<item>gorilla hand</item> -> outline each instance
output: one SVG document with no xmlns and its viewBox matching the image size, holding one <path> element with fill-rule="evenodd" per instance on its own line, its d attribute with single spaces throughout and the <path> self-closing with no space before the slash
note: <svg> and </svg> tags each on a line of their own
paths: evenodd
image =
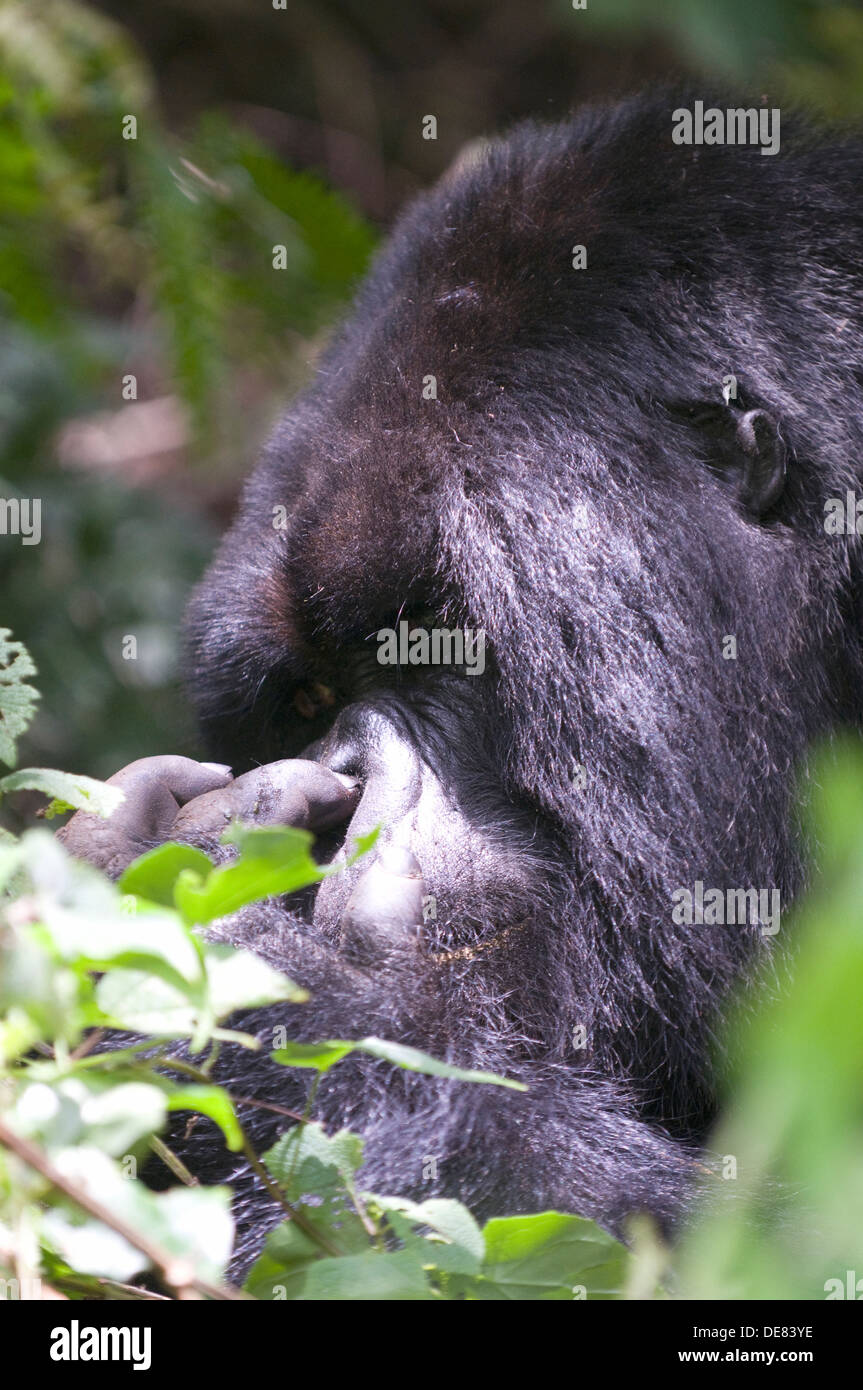
<svg viewBox="0 0 863 1390">
<path fill-rule="evenodd" d="M 95 865 L 112 877 L 118 877 L 134 858 L 166 840 L 176 838 L 186 842 L 214 844 L 227 824 L 236 817 L 261 824 L 285 824 L 312 830 L 326 829 L 348 818 L 358 800 L 357 781 L 305 760 L 286 760 L 258 768 L 234 780 L 228 767 L 168 755 L 137 760 L 111 777 L 108 784 L 122 789 L 126 798 L 108 819 L 80 810 L 57 835 L 70 853 Z"/>
<path fill-rule="evenodd" d="M 112 877 L 119 877 L 137 856 L 172 838 L 202 848 L 219 860 L 232 853 L 219 845 L 221 833 L 235 819 L 260 825 L 288 825 L 317 832 L 329 830 L 349 820 L 360 802 L 361 788 L 358 779 L 305 759 L 286 759 L 260 767 L 234 779 L 226 765 L 195 762 L 175 755 L 139 759 L 115 774 L 108 783 L 123 790 L 126 798 L 108 819 L 80 810 L 57 835 L 72 855 L 94 864 Z M 390 845 L 381 847 L 376 858 L 354 870 L 353 889 L 343 910 L 333 944 L 340 946 L 345 959 L 360 967 L 380 965 L 392 953 L 415 954 L 421 927 L 423 883 L 417 863 L 406 850 Z M 344 847 L 335 861 L 346 858 Z"/>
<path fill-rule="evenodd" d="M 347 820 L 359 801 L 359 784 L 356 778 L 333 772 L 319 763 L 302 759 L 287 759 L 259 767 L 220 787 L 195 797 L 180 810 L 172 826 L 172 836 L 185 841 L 198 841 L 221 833 L 230 821 L 237 819 L 263 825 L 285 825 L 315 831 L 327 830 Z"/>
</svg>

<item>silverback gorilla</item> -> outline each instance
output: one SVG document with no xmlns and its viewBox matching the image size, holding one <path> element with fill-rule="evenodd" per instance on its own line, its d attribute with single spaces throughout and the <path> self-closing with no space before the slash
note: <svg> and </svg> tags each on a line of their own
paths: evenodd
<svg viewBox="0 0 863 1390">
<path fill-rule="evenodd" d="M 670 1229 L 685 1206 L 714 1104 L 712 1055 L 723 999 L 769 959 L 779 914 L 680 913 L 681 892 L 752 890 L 787 908 L 804 879 L 793 814 L 793 776 L 812 737 L 861 719 L 860 541 L 824 530 L 825 503 L 860 484 L 863 455 L 863 159 L 852 141 L 821 140 L 783 118 L 781 153 L 765 159 L 757 147 L 674 145 L 671 113 L 688 99 L 664 93 L 582 113 L 561 126 L 526 125 L 461 165 L 404 213 L 306 393 L 275 432 L 187 619 L 193 688 L 208 749 L 246 782 L 180 759 L 146 760 L 120 773 L 130 797 L 100 859 L 120 862 L 173 831 L 209 846 L 232 810 L 320 828 L 319 853 L 330 858 L 356 834 L 382 823 L 381 851 L 309 894 L 248 909 L 218 925 L 219 938 L 252 947 L 311 991 L 309 1004 L 266 1009 L 237 1022 L 265 1039 L 264 1058 L 239 1051 L 221 1061 L 221 1079 L 241 1094 L 296 1108 L 305 1083 L 264 1059 L 276 1025 L 302 1040 L 375 1034 L 527 1082 L 525 1094 L 407 1074 L 366 1056 L 331 1071 L 314 1104 L 318 1119 L 363 1133 L 366 1185 L 380 1191 L 459 1196 L 481 1216 L 556 1208 L 596 1218 L 614 1231 L 642 1208 Z M 175 1141 L 200 1177 L 235 1182 L 240 1269 L 280 1215 L 202 1121 Z M 400 624 L 485 632 L 485 669 L 378 661 L 377 633 Z M 257 1144 L 266 1148 L 287 1122 L 268 1110 L 244 1111 Z"/>
</svg>

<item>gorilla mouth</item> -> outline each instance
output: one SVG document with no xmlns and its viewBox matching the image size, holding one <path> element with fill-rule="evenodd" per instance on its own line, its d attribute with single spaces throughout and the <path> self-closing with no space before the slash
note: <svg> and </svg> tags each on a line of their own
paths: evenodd
<svg viewBox="0 0 863 1390">
<path fill-rule="evenodd" d="M 463 711 L 456 726 L 434 721 L 438 707 L 427 697 L 382 693 L 351 705 L 339 714 L 330 732 L 312 748 L 322 765 L 354 779 L 360 796 L 349 823 L 321 843 L 318 851 L 332 863 L 344 863 L 356 838 L 378 828 L 381 836 L 369 856 L 322 882 L 314 896 L 312 923 L 353 958 L 381 957 L 381 953 L 421 954 L 442 964 L 468 960 L 512 941 L 549 904 L 558 856 L 534 804 L 520 806 L 501 788 L 476 741 L 465 744 Z M 467 687 L 476 691 L 481 681 L 449 676 L 446 689 L 451 700 Z"/>
</svg>

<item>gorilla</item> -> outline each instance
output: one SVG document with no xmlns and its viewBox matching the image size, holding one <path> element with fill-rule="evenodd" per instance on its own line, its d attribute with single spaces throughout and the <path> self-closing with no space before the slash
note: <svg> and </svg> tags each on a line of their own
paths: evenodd
<svg viewBox="0 0 863 1390">
<path fill-rule="evenodd" d="M 699 1158 L 716 1107 L 716 1043 L 729 990 L 770 970 L 782 917 L 806 879 L 793 788 L 809 742 L 861 717 L 861 550 L 855 526 L 824 528 L 825 508 L 863 485 L 863 161 L 859 144 L 784 118 L 778 155 L 743 145 L 677 145 L 671 117 L 690 97 L 660 90 L 550 126 L 530 123 L 470 154 L 403 213 L 306 391 L 275 431 L 187 617 L 190 682 L 211 764 L 148 758 L 119 774 L 129 796 L 94 849 L 92 818 L 76 816 L 65 833 L 71 849 L 119 869 L 140 849 L 173 835 L 212 849 L 231 814 L 311 827 L 322 862 L 341 857 L 357 835 L 381 825 L 377 849 L 315 890 L 253 906 L 216 925 L 214 937 L 252 949 L 310 990 L 310 1002 L 255 1011 L 232 1022 L 264 1040 L 263 1055 L 225 1049 L 218 1079 L 259 1106 L 242 1108 L 255 1144 L 265 1149 L 290 1122 L 270 1107 L 302 1108 L 306 1081 L 266 1059 L 275 1026 L 299 1040 L 377 1035 L 525 1082 L 526 1093 L 408 1074 L 368 1056 L 346 1059 L 319 1087 L 312 1113 L 329 1128 L 347 1125 L 364 1136 L 366 1187 L 410 1196 L 455 1195 L 481 1218 L 553 1208 L 596 1219 L 616 1233 L 640 1210 L 673 1231 L 710 1166 Z M 240 1272 L 281 1214 L 203 1119 L 171 1140 L 200 1179 L 234 1183 Z M 473 634 L 460 661 L 424 661 L 421 637 L 437 630 Z M 384 663 L 377 635 L 406 623 L 411 647 Z"/>
</svg>

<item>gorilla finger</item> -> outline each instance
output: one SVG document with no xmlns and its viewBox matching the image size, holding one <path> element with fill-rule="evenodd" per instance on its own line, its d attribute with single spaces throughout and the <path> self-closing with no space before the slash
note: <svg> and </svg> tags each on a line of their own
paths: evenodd
<svg viewBox="0 0 863 1390">
<path fill-rule="evenodd" d="M 359 964 L 371 965 L 381 963 L 393 951 L 416 946 L 422 926 L 424 885 L 419 863 L 408 850 L 392 845 L 383 848 L 375 862 L 360 878 L 346 905 L 341 922 L 341 944 L 347 955 Z"/>
<path fill-rule="evenodd" d="M 110 819 L 115 833 L 125 828 L 130 834 L 159 841 L 168 838 L 180 803 L 231 782 L 230 769 L 202 764 L 180 756 L 167 755 L 140 759 L 126 766 L 109 779 L 109 785 L 117 786 L 124 792 L 125 800 Z"/>
<path fill-rule="evenodd" d="M 139 782 L 144 786 L 159 783 L 165 786 L 179 805 L 224 786 L 232 780 L 231 768 L 226 765 L 200 762 L 178 755 L 162 755 L 137 760 L 122 769 L 109 780 L 111 785 L 120 785 L 125 791 L 128 784 Z"/>
<path fill-rule="evenodd" d="M 181 837 L 216 834 L 235 818 L 260 824 L 279 824 L 312 830 L 322 830 L 346 820 L 357 806 L 360 792 L 358 780 L 331 771 L 316 763 L 295 759 L 269 764 L 242 775 L 223 788 L 190 801 L 177 815 L 171 833 Z"/>
</svg>

